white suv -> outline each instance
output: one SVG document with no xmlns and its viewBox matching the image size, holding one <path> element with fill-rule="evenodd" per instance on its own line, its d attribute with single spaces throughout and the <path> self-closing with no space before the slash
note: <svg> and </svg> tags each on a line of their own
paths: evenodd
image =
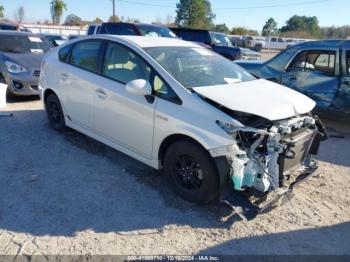
<svg viewBox="0 0 350 262">
<path fill-rule="evenodd" d="M 44 58 L 40 80 L 40 84 L 43 89 L 42 98 L 45 104 L 50 125 L 57 130 L 62 130 L 67 126 L 87 135 L 124 153 L 156 169 L 163 169 L 169 183 L 176 193 L 187 200 L 199 203 L 206 203 L 217 199 L 225 186 L 231 183 L 235 190 L 240 191 L 251 188 L 263 193 L 278 190 L 282 185 L 286 174 L 296 167 L 309 164 L 310 154 L 316 154 L 320 139 L 318 129 L 320 125 L 310 112 L 316 104 L 307 97 L 288 88 L 265 80 L 258 80 L 233 63 L 219 55 L 196 44 L 176 39 L 127 36 L 98 35 L 78 39 L 51 51 Z"/>
</svg>

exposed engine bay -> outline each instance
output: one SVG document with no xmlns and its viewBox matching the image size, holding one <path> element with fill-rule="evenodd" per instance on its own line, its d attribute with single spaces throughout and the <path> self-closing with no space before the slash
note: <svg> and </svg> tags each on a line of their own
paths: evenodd
<svg viewBox="0 0 350 262">
<path fill-rule="evenodd" d="M 235 190 L 242 191 L 249 189 L 253 189 L 261 193 L 276 191 L 283 186 L 285 181 L 292 173 L 301 172 L 315 165 L 311 157 L 317 154 L 320 142 L 326 138 L 324 127 L 318 118 L 308 114 L 277 121 L 270 121 L 261 117 L 244 113 L 232 111 L 220 106 L 220 109 L 229 114 L 245 126 L 241 127 L 227 126 L 223 123 L 218 122 L 216 123 L 228 132 L 236 141 L 226 158 L 230 167 L 230 179 Z M 212 154 L 220 154 L 213 149 Z"/>
<path fill-rule="evenodd" d="M 318 147 L 316 137 L 318 130 L 316 123 L 316 119 L 310 116 L 302 116 L 274 123 L 269 129 L 259 129 L 243 127 L 244 128 L 237 128 L 236 132 L 232 134 L 237 142 L 234 146 L 233 153 L 228 159 L 232 166 L 231 179 L 236 190 L 243 190 L 247 188 L 253 188 L 261 192 L 275 191 L 282 186 L 288 172 L 290 172 L 299 167 L 310 167 L 312 154 L 317 152 L 311 152 L 312 146 Z"/>
</svg>

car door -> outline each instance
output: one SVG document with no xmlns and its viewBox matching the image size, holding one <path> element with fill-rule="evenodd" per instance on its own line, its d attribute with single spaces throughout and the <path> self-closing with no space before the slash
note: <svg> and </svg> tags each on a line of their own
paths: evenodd
<svg viewBox="0 0 350 262">
<path fill-rule="evenodd" d="M 94 96 L 94 125 L 96 133 L 112 142 L 130 150 L 146 158 L 151 159 L 152 152 L 154 121 L 155 110 L 158 98 L 133 95 L 127 92 L 125 88 L 126 83 L 133 80 L 140 79 L 150 80 L 151 76 L 151 68 L 142 58 L 133 51 L 122 44 L 107 41 L 106 44 L 104 57 L 102 65 L 101 75 L 98 79 L 98 88 Z"/>
<path fill-rule="evenodd" d="M 343 113 L 345 113 L 350 114 L 350 49 L 345 49 L 340 53 L 342 53 L 341 62 L 342 67 L 342 71 L 341 84 L 338 93 L 334 102 L 334 109 Z"/>
<path fill-rule="evenodd" d="M 326 109 L 330 107 L 335 99 L 336 98 L 339 86 L 339 52 L 336 50 L 309 50 L 299 53 L 292 61 L 282 76 L 281 83 L 308 96 L 316 101 L 318 107 L 322 109 Z"/>
<path fill-rule="evenodd" d="M 86 129 L 93 130 L 93 101 L 96 87 L 95 82 L 96 73 L 99 71 L 99 53 L 102 47 L 102 40 L 83 40 L 74 44 L 67 64 L 62 65 L 58 70 L 59 80 L 59 88 L 64 101 L 65 111 L 68 118 L 75 124 Z"/>
</svg>

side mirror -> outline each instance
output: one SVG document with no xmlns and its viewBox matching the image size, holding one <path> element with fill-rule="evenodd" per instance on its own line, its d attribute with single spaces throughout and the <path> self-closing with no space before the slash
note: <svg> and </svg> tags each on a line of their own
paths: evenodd
<svg viewBox="0 0 350 262">
<path fill-rule="evenodd" d="M 142 79 L 137 79 L 131 81 L 126 84 L 125 88 L 127 91 L 129 93 L 134 95 L 143 96 L 151 95 L 152 93 L 152 87 L 150 83 L 146 80 Z"/>
</svg>

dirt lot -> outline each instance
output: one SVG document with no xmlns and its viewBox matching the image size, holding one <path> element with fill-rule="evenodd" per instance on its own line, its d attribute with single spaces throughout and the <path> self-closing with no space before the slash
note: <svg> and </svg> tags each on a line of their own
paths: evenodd
<svg viewBox="0 0 350 262">
<path fill-rule="evenodd" d="M 0 254 L 69 254 L 73 255 L 88 254 L 201 254 L 350 254 L 350 139 L 349 126 L 336 124 L 337 128 L 329 130 L 332 136 L 323 146 L 319 158 L 319 169 L 316 174 L 296 190 L 296 197 L 289 203 L 250 221 L 242 221 L 235 216 L 226 223 L 220 223 L 220 206 L 200 207 L 187 203 L 174 195 L 166 186 L 163 177 L 155 171 L 124 155 L 73 131 L 69 131 L 63 134 L 52 131 L 49 127 L 40 101 L 23 101 L 11 104 L 4 110 L 13 112 L 13 118 L 0 118 L 0 152 L 1 156 L 0 181 Z"/>
</svg>

